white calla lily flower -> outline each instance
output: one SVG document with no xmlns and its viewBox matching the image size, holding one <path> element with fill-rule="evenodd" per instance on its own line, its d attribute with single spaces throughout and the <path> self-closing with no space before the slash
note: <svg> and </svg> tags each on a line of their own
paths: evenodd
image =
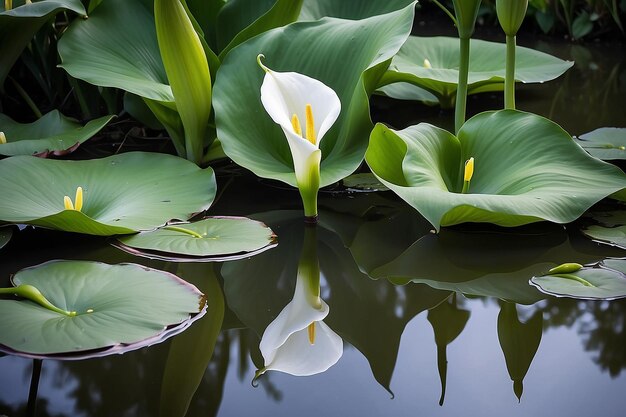
<svg viewBox="0 0 626 417">
<path fill-rule="evenodd" d="M 260 343 L 260 350 L 264 358 L 264 368 L 256 372 L 255 379 L 268 370 L 275 370 L 298 376 L 308 376 L 326 371 L 339 360 L 343 353 L 343 340 L 322 321 L 329 314 L 329 307 L 319 296 L 319 276 L 317 280 L 317 290 L 309 278 L 299 271 L 294 296 L 292 300 L 266 329 Z"/>
<path fill-rule="evenodd" d="M 257 62 L 266 73 L 261 88 L 261 101 L 268 114 L 282 129 L 287 139 L 293 160 L 297 186 L 302 196 L 306 218 L 317 218 L 317 194 L 319 187 L 321 156 L 320 144 L 324 136 L 336 121 L 341 111 L 341 104 L 336 92 L 320 81 L 302 74 L 294 72 L 280 72 L 274 71 L 265 66 L 260 59 L 265 57 L 261 54 L 257 56 Z"/>
</svg>

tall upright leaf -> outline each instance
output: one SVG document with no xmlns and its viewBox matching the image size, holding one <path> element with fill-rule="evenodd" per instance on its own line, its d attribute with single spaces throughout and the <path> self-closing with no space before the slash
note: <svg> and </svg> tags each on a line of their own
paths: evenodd
<svg viewBox="0 0 626 417">
<path fill-rule="evenodd" d="M 155 23 L 160 52 L 167 75 L 184 128 L 186 157 L 193 162 L 200 163 L 202 159 L 204 138 L 211 109 L 211 79 L 207 59 L 201 41 L 185 8 L 179 0 L 155 0 Z"/>
</svg>

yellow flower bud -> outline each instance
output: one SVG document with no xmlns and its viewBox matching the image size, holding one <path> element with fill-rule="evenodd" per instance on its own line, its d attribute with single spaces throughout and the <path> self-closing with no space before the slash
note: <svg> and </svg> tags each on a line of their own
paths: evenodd
<svg viewBox="0 0 626 417">
<path fill-rule="evenodd" d="M 472 157 L 466 161 L 465 166 L 464 177 L 464 181 L 469 182 L 470 182 L 474 172 L 474 158 Z"/>
<path fill-rule="evenodd" d="M 6 144 L 7 142 L 6 136 L 5 136 L 4 132 L 0 132 L 0 144 Z"/>
</svg>

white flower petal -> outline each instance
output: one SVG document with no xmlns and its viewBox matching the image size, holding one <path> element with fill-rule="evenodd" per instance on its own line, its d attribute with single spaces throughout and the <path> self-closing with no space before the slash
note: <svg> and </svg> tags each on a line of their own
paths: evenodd
<svg viewBox="0 0 626 417">
<path fill-rule="evenodd" d="M 291 121 L 293 114 L 297 115 L 304 132 L 306 117 L 305 111 L 307 103 L 311 105 L 314 118 L 315 133 L 317 147 L 324 136 L 338 118 L 341 108 L 341 104 L 336 92 L 320 81 L 302 74 L 291 72 L 278 72 L 267 69 L 261 89 L 261 100 L 264 107 L 272 119 L 286 131 L 294 132 Z"/>
<path fill-rule="evenodd" d="M 343 353 L 343 341 L 338 335 L 323 322 L 315 322 L 316 330 L 315 344 L 311 345 L 308 336 L 308 330 L 305 328 L 297 332 L 291 334 L 287 340 L 277 350 L 272 361 L 266 363 L 265 370 L 274 370 L 283 372 L 298 376 L 307 376 L 323 372 L 336 363 L 341 357 Z"/>
<path fill-rule="evenodd" d="M 322 300 L 318 298 L 320 305 L 316 306 L 312 305 L 312 301 L 313 297 L 307 293 L 306 285 L 307 285 L 306 279 L 299 276 L 297 280 L 295 293 L 292 300 L 268 326 L 264 332 L 259 346 L 266 363 L 272 362 L 278 350 L 286 341 L 291 335 L 304 329 L 305 333 L 309 324 L 322 320 L 328 315 L 329 309 L 328 305 Z"/>
</svg>

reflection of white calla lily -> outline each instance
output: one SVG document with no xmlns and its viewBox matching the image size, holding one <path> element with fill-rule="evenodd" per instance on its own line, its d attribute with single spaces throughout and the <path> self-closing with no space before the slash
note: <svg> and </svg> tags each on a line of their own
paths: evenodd
<svg viewBox="0 0 626 417">
<path fill-rule="evenodd" d="M 272 71 L 261 62 L 262 55 L 258 55 L 257 60 L 262 69 L 266 72 L 261 89 L 261 101 L 268 114 L 282 129 L 287 139 L 292 155 L 297 185 L 302 196 L 306 217 L 317 217 L 317 193 L 319 188 L 321 155 L 320 144 L 324 136 L 332 126 L 340 114 L 341 104 L 337 94 L 329 87 L 320 81 L 296 72 L 280 72 Z"/>
<path fill-rule="evenodd" d="M 343 353 L 343 340 L 322 321 L 329 313 L 329 307 L 319 296 L 319 275 L 311 279 L 305 271 L 310 270 L 306 268 L 299 268 L 295 292 L 292 300 L 266 329 L 260 343 L 260 349 L 265 361 L 264 368 L 257 372 L 257 377 L 268 370 L 275 370 L 298 376 L 306 376 L 324 372 L 338 361 Z"/>
</svg>

